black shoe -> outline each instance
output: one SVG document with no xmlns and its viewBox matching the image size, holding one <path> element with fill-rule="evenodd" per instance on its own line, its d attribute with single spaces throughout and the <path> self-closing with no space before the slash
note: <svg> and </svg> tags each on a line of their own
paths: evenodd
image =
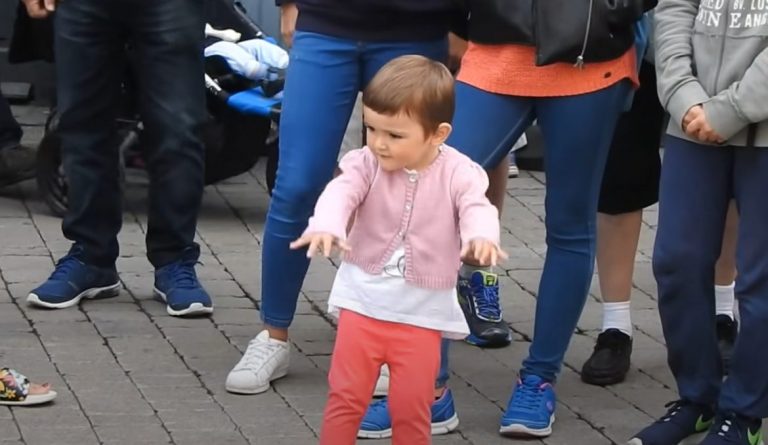
<svg viewBox="0 0 768 445">
<path fill-rule="evenodd" d="M 738 322 L 729 316 L 724 314 L 721 314 L 716 316 L 716 324 L 718 344 L 722 361 L 724 375 L 728 375 L 729 368 L 734 346 L 738 332 Z"/>
<path fill-rule="evenodd" d="M 36 170 L 36 153 L 34 149 L 21 145 L 16 145 L 0 149 L 0 187 L 14 184 L 34 177 Z"/>
<path fill-rule="evenodd" d="M 620 383 L 625 379 L 630 367 L 630 358 L 632 350 L 632 338 L 618 329 L 609 329 L 599 335 L 592 355 L 584 364 L 581 375 L 582 381 L 589 384 L 602 386 Z"/>
<path fill-rule="evenodd" d="M 704 435 L 714 423 L 715 417 L 714 410 L 710 407 L 681 400 L 667 404 L 668 412 L 658 420 L 644 429 L 627 442 L 627 445 L 670 445 L 698 443 Z"/>
<path fill-rule="evenodd" d="M 507 346 L 511 341 L 511 333 L 509 327 L 502 318 L 502 312 L 499 302 L 499 288 L 497 275 L 486 271 L 475 271 L 469 279 L 460 278 L 458 282 L 458 299 L 468 324 L 470 332 L 465 341 L 478 347 L 500 347 Z"/>
</svg>

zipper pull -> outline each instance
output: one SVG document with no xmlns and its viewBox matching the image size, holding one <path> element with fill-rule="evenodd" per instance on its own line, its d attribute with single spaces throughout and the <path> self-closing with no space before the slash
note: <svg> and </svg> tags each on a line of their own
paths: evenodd
<svg viewBox="0 0 768 445">
<path fill-rule="evenodd" d="M 583 69 L 584 67 L 584 58 L 583 54 L 578 56 L 575 64 L 574 65 L 575 67 L 579 69 Z"/>
</svg>

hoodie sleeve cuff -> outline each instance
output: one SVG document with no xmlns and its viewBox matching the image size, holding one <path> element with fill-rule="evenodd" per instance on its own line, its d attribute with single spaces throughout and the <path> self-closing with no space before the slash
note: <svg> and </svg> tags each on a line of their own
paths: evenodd
<svg viewBox="0 0 768 445">
<path fill-rule="evenodd" d="M 682 129 L 682 123 L 685 115 L 691 107 L 707 102 L 710 98 L 701 85 L 697 80 L 692 80 L 679 87 L 673 94 L 666 105 L 671 118 L 675 122 L 679 129 Z"/>
<path fill-rule="evenodd" d="M 704 111 L 708 122 L 712 128 L 719 135 L 727 140 L 731 138 L 751 123 L 740 117 L 737 111 L 730 102 L 727 95 L 724 97 L 719 95 L 704 103 Z"/>
<path fill-rule="evenodd" d="M 278 8 L 279 7 L 286 4 L 295 3 L 295 0 L 275 0 L 275 4 Z"/>
</svg>

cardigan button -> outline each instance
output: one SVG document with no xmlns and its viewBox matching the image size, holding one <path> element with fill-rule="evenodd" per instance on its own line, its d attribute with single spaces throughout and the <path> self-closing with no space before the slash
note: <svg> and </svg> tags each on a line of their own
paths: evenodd
<svg viewBox="0 0 768 445">
<path fill-rule="evenodd" d="M 410 174 L 409 177 L 409 181 L 413 183 L 417 181 L 418 178 L 416 174 Z"/>
</svg>

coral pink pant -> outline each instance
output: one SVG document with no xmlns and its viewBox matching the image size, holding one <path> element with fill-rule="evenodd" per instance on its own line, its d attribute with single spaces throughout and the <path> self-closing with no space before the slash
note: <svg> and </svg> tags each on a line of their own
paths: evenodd
<svg viewBox="0 0 768 445">
<path fill-rule="evenodd" d="M 376 320 L 348 310 L 342 310 L 329 375 L 329 395 L 324 414 L 320 438 L 320 445 L 354 445 L 360 424 L 372 397 L 373 390 L 382 364 L 387 363 L 390 369 L 389 407 L 393 429 L 392 445 L 422 445 L 431 443 L 431 407 L 434 400 L 434 383 L 439 369 L 441 333 L 437 331 L 404 324 Z"/>
</svg>

